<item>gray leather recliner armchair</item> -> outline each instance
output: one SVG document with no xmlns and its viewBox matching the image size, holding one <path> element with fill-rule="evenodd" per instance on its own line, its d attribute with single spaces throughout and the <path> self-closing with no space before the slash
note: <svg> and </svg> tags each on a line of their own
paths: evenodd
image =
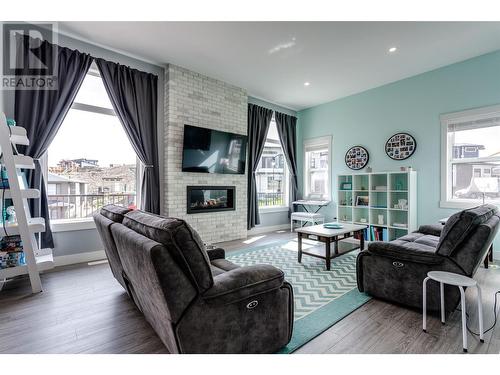
<svg viewBox="0 0 500 375">
<path fill-rule="evenodd" d="M 163 217 L 137 210 L 132 212 L 122 207 L 109 205 L 94 216 L 97 228 L 103 241 L 113 275 L 122 285 L 171 353 L 274 353 L 290 341 L 293 324 L 293 291 L 291 285 L 285 281 L 283 271 L 269 265 L 257 265 L 240 267 L 226 260 L 223 248 L 207 251 L 197 233 L 184 220 Z"/>
<path fill-rule="evenodd" d="M 500 218 L 498 209 L 492 205 L 484 205 L 456 213 L 450 217 L 444 227 L 440 225 L 423 225 L 417 231 L 390 242 L 378 242 L 370 243 L 367 250 L 360 252 L 357 258 L 357 282 L 359 290 L 375 297 L 416 308 L 422 308 L 422 283 L 428 272 L 435 270 L 453 272 L 472 277 L 486 256 L 499 229 Z M 456 307 L 460 299 L 458 288 L 445 285 L 445 309 L 447 314 L 451 313 Z M 440 311 L 439 287 L 437 283 L 428 283 L 427 308 L 432 311 Z"/>
</svg>

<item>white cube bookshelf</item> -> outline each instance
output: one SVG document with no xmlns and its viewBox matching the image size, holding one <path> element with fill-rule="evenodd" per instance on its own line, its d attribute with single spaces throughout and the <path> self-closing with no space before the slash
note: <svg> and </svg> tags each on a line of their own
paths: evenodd
<svg viewBox="0 0 500 375">
<path fill-rule="evenodd" d="M 339 222 L 369 225 L 369 229 L 366 234 L 368 241 L 379 240 L 393 240 L 417 229 L 417 171 L 396 171 L 394 172 L 359 173 L 337 175 L 337 218 Z M 406 206 L 399 205 L 406 200 Z"/>
</svg>

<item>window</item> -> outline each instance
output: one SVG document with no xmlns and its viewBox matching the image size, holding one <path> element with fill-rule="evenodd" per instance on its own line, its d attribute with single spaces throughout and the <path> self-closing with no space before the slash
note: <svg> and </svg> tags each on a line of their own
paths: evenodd
<svg viewBox="0 0 500 375">
<path fill-rule="evenodd" d="M 256 181 L 259 207 L 264 208 L 288 207 L 289 198 L 288 197 L 288 185 L 289 172 L 281 145 L 275 121 L 273 119 L 270 124 L 263 152 L 256 173 Z"/>
<path fill-rule="evenodd" d="M 312 196 L 318 197 L 320 196 L 324 199 L 330 199 L 331 195 L 331 171 L 330 167 L 331 147 L 331 136 L 317 138 L 304 140 L 304 189 L 305 197 Z"/>
<path fill-rule="evenodd" d="M 441 206 L 455 208 L 469 207 L 483 202 L 500 204 L 500 106 L 494 106 L 445 115 L 441 116 L 442 132 L 442 163 Z"/>
<path fill-rule="evenodd" d="M 136 171 L 137 162 L 136 155 L 114 111 L 96 66 L 93 65 L 86 76 L 72 106 L 47 153 L 48 163 L 47 185 L 49 213 L 52 220 L 60 219 L 71 220 L 89 218 L 104 205 L 112 203 L 135 207 L 136 203 Z"/>
</svg>

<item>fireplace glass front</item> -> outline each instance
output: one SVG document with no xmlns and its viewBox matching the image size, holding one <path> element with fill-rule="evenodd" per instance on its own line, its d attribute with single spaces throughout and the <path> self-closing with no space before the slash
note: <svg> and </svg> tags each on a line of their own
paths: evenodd
<svg viewBox="0 0 500 375">
<path fill-rule="evenodd" d="M 187 186 L 187 213 L 190 214 L 206 212 L 211 212 L 235 210 L 235 186 Z"/>
</svg>

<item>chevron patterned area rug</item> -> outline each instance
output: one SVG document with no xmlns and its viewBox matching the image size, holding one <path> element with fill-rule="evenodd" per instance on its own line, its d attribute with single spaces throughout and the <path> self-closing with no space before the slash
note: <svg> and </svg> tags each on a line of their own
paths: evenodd
<svg viewBox="0 0 500 375">
<path fill-rule="evenodd" d="M 331 260 L 331 271 L 326 270 L 324 260 L 304 255 L 300 264 L 297 260 L 297 240 L 282 241 L 229 253 L 227 259 L 239 265 L 269 264 L 277 267 L 284 271 L 286 280 L 292 284 L 294 291 L 294 327 L 291 342 L 279 353 L 291 353 L 317 336 L 368 301 L 370 297 L 358 291 L 356 283 L 356 258 L 358 251 L 348 253 Z M 303 242 L 304 251 L 309 247 L 325 245 L 308 240 Z"/>
</svg>

